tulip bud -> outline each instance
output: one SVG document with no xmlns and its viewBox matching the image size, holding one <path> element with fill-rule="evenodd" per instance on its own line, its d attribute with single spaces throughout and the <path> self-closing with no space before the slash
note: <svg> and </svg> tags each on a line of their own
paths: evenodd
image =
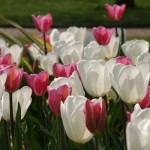
<svg viewBox="0 0 150 150">
<path fill-rule="evenodd" d="M 106 29 L 105 27 L 101 26 L 97 27 L 98 28 L 94 27 L 92 30 L 92 31 L 96 41 L 101 45 L 107 45 L 108 44 L 113 33 L 115 29 L 114 28 L 110 29 Z"/>
<path fill-rule="evenodd" d="M 126 6 L 126 4 L 122 4 L 121 6 L 117 5 L 116 4 L 112 6 L 108 4 L 105 4 L 105 7 L 107 11 L 108 17 L 112 20 L 117 21 L 121 19 L 124 13 Z"/>
<path fill-rule="evenodd" d="M 9 68 L 6 70 L 7 74 L 7 79 L 6 80 L 5 87 L 6 91 L 10 92 L 11 93 L 16 91 L 16 89 L 17 91 L 21 83 L 24 70 L 22 69 L 18 69 L 14 66 L 10 68 Z"/>
<path fill-rule="evenodd" d="M 55 78 L 61 77 L 65 77 L 69 78 L 76 69 L 77 72 L 77 63 L 63 65 L 58 63 L 54 63 L 53 66 L 53 73 Z"/>
<path fill-rule="evenodd" d="M 34 15 L 32 15 L 32 17 L 34 24 L 39 32 L 47 32 L 50 28 L 52 25 L 52 17 L 50 13 L 46 14 L 48 15 L 42 16 L 37 16 L 37 17 Z"/>
<path fill-rule="evenodd" d="M 72 89 L 73 88 L 66 86 L 68 85 L 63 85 L 61 86 L 60 86 L 56 89 L 54 89 L 49 86 L 47 88 L 48 93 L 49 97 L 48 95 L 49 106 L 52 112 L 56 115 L 60 115 L 60 105 L 62 101 L 63 103 L 66 99 L 68 95 L 71 95 Z"/>
<path fill-rule="evenodd" d="M 24 76 L 25 78 L 29 87 L 31 88 L 33 93 L 38 96 L 40 96 L 44 95 L 47 89 L 48 82 L 49 80 L 49 76 L 47 72 L 41 71 L 43 72 L 41 72 L 38 74 L 34 74 L 28 75 L 25 71 Z"/>
<path fill-rule="evenodd" d="M 97 99 L 95 99 L 91 101 L 89 100 L 86 101 L 85 106 L 85 110 L 84 108 L 86 119 L 86 125 L 88 129 L 91 133 L 98 133 L 96 132 L 101 133 L 106 128 L 107 122 L 107 117 L 106 108 L 105 101 L 101 98 Z"/>
</svg>

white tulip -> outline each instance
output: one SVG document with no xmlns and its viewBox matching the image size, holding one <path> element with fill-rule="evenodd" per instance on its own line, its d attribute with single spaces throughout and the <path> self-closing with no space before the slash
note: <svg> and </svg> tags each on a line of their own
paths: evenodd
<svg viewBox="0 0 150 150">
<path fill-rule="evenodd" d="M 57 62 L 58 62 L 58 58 L 56 54 L 57 53 L 51 52 L 46 55 L 44 55 L 39 57 L 41 68 L 46 71 L 51 75 L 53 74 L 52 69 L 53 64 Z"/>
<path fill-rule="evenodd" d="M 50 41 L 52 45 L 53 46 L 56 42 L 61 41 L 63 41 L 67 43 L 67 44 L 71 44 L 71 43 L 75 42 L 75 38 L 73 34 L 67 31 L 65 31 L 61 33 L 56 29 L 53 29 L 51 33 L 50 34 Z"/>
<path fill-rule="evenodd" d="M 20 104 L 21 110 L 21 119 L 23 119 L 23 116 L 24 118 L 26 112 L 30 105 L 32 100 L 31 97 L 32 92 L 31 88 L 30 88 L 27 86 L 26 86 L 22 88 L 21 89 L 16 91 L 17 92 L 12 93 L 13 110 L 13 118 L 14 122 L 16 119 L 16 115 L 18 107 L 18 103 Z M 3 119 L 7 121 L 11 120 L 10 119 L 10 110 L 9 103 L 10 105 L 9 97 L 9 93 L 7 92 L 5 92 L 2 98 L 3 106 Z"/>
<path fill-rule="evenodd" d="M 148 42 L 144 40 L 140 40 L 134 39 L 136 40 L 131 40 L 126 42 L 122 45 L 122 49 L 124 53 L 127 57 L 131 58 L 133 63 L 135 64 L 137 60 L 137 57 L 142 53 L 148 52 L 149 50 L 149 42 Z"/>
<path fill-rule="evenodd" d="M 131 120 L 128 124 L 126 129 L 127 143 L 128 150 L 150 150 L 150 118 L 150 108 L 142 109 L 140 108 L 139 104 L 136 104 L 133 113 L 131 115 Z"/>
<path fill-rule="evenodd" d="M 21 56 L 23 51 L 23 47 L 21 47 L 16 44 L 12 45 L 10 48 L 4 47 L 1 49 L 1 53 L 2 55 L 11 54 L 12 58 L 12 62 L 16 62 L 17 65 L 19 65 L 21 60 Z"/>
<path fill-rule="evenodd" d="M 97 42 L 93 41 L 89 43 L 84 49 L 83 53 L 83 57 L 88 60 L 96 60 L 105 59 L 105 50 L 101 47 L 103 46 L 100 46 Z"/>
<path fill-rule="evenodd" d="M 74 43 L 69 45 L 67 44 L 68 45 L 64 45 L 60 47 L 59 46 L 60 58 L 62 60 L 63 64 L 71 64 L 78 61 L 82 59 L 83 49 L 83 43 L 79 42 Z"/>
<path fill-rule="evenodd" d="M 119 63 L 113 66 L 112 72 L 110 72 L 110 77 L 112 85 L 122 100 L 126 103 L 136 103 L 143 99 L 145 97 L 148 86 L 149 80 L 149 69 L 150 71 L 149 63 L 142 62 L 138 64 L 136 65 L 138 66 L 128 65 L 126 66 L 122 64 L 119 64 Z"/>
<path fill-rule="evenodd" d="M 69 78 L 63 77 L 56 78 L 51 82 L 50 87 L 54 88 L 52 89 L 57 89 L 58 87 L 66 84 L 67 86 L 72 88 L 72 95 L 79 95 L 84 96 L 85 94 L 84 90 L 83 89 L 82 84 L 80 80 L 76 71 L 73 72 L 73 73 Z"/>
<path fill-rule="evenodd" d="M 36 60 L 41 56 L 43 55 L 39 52 L 41 51 L 39 47 L 34 43 L 32 44 L 31 45 L 27 47 L 31 56 L 34 60 Z"/>
<path fill-rule="evenodd" d="M 108 45 L 104 46 L 103 47 L 105 51 L 106 57 L 108 59 L 112 58 L 117 56 L 119 48 L 119 37 L 112 36 Z"/>
<path fill-rule="evenodd" d="M 72 26 L 74 27 L 70 27 L 66 30 L 69 32 L 73 34 L 76 42 L 80 41 L 81 42 L 84 44 L 86 38 L 87 30 L 85 27 L 78 27 Z"/>
<path fill-rule="evenodd" d="M 2 96 L 4 94 L 5 88 L 5 84 L 7 76 L 7 73 L 5 72 L 1 74 L 0 77 L 0 100 Z"/>
<path fill-rule="evenodd" d="M 103 60 L 93 60 L 89 61 L 85 60 L 80 60 L 82 61 L 79 61 L 77 66 L 81 79 L 82 82 L 85 89 L 91 96 L 98 97 L 102 96 L 106 94 L 107 94 L 111 87 L 111 86 L 109 78 L 108 70 L 106 68 L 106 62 Z"/>
<path fill-rule="evenodd" d="M 85 121 L 85 115 L 83 110 L 86 102 L 87 98 L 82 96 L 68 96 L 64 103 L 61 102 L 61 115 L 65 131 L 68 137 L 73 141 L 79 143 L 85 143 L 89 141 L 93 136 L 93 134 L 89 132 L 86 126 Z"/>
</svg>

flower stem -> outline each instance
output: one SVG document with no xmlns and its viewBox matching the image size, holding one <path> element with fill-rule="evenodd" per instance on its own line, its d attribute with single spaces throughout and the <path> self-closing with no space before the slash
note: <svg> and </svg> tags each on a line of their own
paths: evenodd
<svg viewBox="0 0 150 150">
<path fill-rule="evenodd" d="M 110 150 L 110 139 L 108 134 L 108 130 L 106 129 L 104 134 L 105 138 L 105 148 L 106 150 Z"/>
<path fill-rule="evenodd" d="M 95 150 L 99 150 L 98 141 L 98 136 L 96 135 L 94 136 L 95 142 Z"/>
<path fill-rule="evenodd" d="M 118 37 L 119 36 L 117 30 L 117 22 L 115 20 L 115 25 L 116 37 Z"/>
<path fill-rule="evenodd" d="M 44 46 L 45 56 L 47 54 L 47 50 L 46 43 L 46 35 L 44 31 L 43 34 L 44 42 Z"/>
<path fill-rule="evenodd" d="M 13 149 L 13 145 L 14 133 L 14 127 L 13 114 L 13 106 L 12 93 L 9 93 L 9 99 L 10 103 L 9 101 L 10 111 L 10 124 L 11 128 L 10 132 L 11 144 L 11 149 Z"/>
<path fill-rule="evenodd" d="M 127 150 L 126 136 L 126 121 L 125 117 L 126 119 L 124 107 L 124 103 L 121 99 L 121 118 L 123 130 L 124 142 L 124 146 L 125 150 Z"/>
<path fill-rule="evenodd" d="M 65 150 L 65 139 L 64 141 L 65 137 L 63 124 L 61 118 L 58 118 L 59 132 L 59 150 Z"/>
</svg>

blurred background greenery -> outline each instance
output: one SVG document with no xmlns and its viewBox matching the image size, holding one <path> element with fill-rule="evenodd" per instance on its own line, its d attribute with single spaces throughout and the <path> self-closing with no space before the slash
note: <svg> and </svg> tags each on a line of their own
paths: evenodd
<svg viewBox="0 0 150 150">
<path fill-rule="evenodd" d="M 31 17 L 32 14 L 39 15 L 43 15 L 49 12 L 51 12 L 51 13 L 53 17 L 53 27 L 67 27 L 72 25 L 79 26 L 84 26 L 91 27 L 101 25 L 110 26 L 114 26 L 112 22 L 107 18 L 106 9 L 105 11 L 104 4 L 107 3 L 113 4 L 117 1 L 113 0 L 0 0 L 0 15 L 1 15 L 8 18 L 13 20 L 21 25 L 25 27 L 33 27 L 33 23 Z M 150 27 L 150 0 L 134 0 L 135 2 L 135 7 L 133 8 L 127 8 L 124 15 L 123 19 L 119 21 L 119 25 L 121 26 L 130 27 Z M 0 20 L 0 26 L 8 26 L 6 23 Z"/>
</svg>

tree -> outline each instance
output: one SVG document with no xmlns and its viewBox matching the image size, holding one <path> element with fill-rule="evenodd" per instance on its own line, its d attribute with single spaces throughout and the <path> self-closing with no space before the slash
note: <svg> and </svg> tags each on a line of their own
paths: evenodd
<svg viewBox="0 0 150 150">
<path fill-rule="evenodd" d="M 125 3 L 127 6 L 128 7 L 132 8 L 135 7 L 135 0 L 116 0 L 116 4 L 120 5 Z"/>
</svg>

